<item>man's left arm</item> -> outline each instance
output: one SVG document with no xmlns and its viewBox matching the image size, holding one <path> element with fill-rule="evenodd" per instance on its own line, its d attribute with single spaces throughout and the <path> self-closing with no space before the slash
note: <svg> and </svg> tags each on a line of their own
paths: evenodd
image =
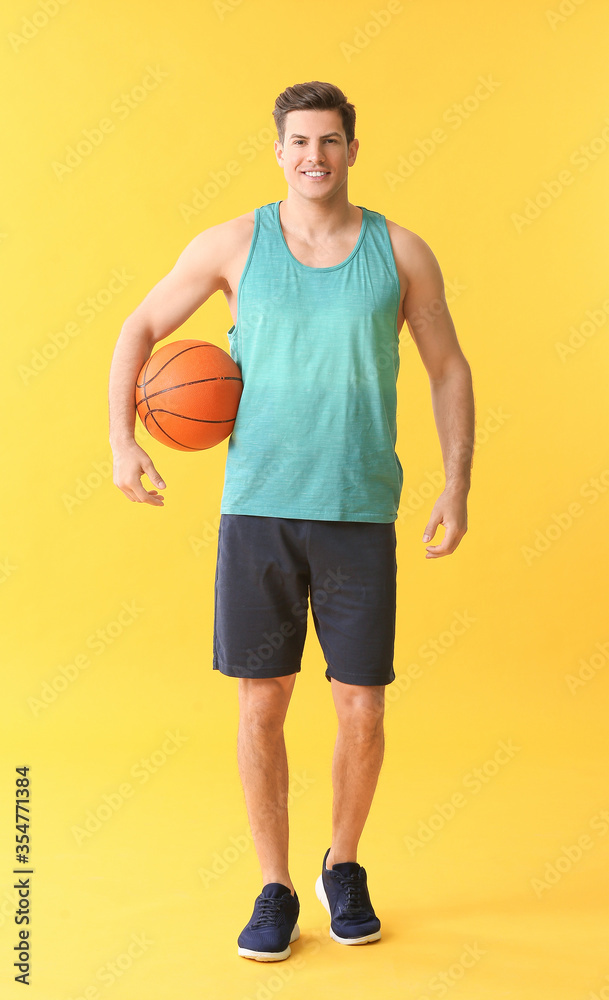
<svg viewBox="0 0 609 1000">
<path fill-rule="evenodd" d="M 439 545 L 427 545 L 427 558 L 436 558 L 450 554 L 455 550 L 467 530 L 467 497 L 470 487 L 475 428 L 475 407 L 470 367 L 459 345 L 454 325 L 446 302 L 443 277 L 437 260 L 428 245 L 414 233 L 410 233 L 403 249 L 404 267 L 409 281 L 403 304 L 404 316 L 429 377 L 434 417 L 442 451 L 445 479 L 445 486 L 433 508 L 423 536 L 425 543 L 433 538 L 440 523 L 445 527 L 445 536 Z"/>
</svg>

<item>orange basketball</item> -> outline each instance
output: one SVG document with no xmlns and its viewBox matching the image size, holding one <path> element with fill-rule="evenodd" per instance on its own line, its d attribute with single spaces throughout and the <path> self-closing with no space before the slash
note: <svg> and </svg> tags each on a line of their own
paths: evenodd
<svg viewBox="0 0 609 1000">
<path fill-rule="evenodd" d="M 241 371 L 230 355 L 214 344 L 197 340 L 182 340 L 170 343 L 155 351 L 142 367 L 136 382 L 135 400 L 136 410 L 144 426 L 156 440 L 174 449 L 185 451 L 195 451 L 210 448 L 226 438 L 232 432 L 243 387 Z"/>
</svg>

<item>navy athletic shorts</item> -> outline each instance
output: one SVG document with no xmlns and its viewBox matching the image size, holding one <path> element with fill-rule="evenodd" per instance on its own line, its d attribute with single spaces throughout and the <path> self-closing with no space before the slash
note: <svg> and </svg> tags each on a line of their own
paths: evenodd
<svg viewBox="0 0 609 1000">
<path fill-rule="evenodd" d="M 393 666 L 396 610 L 396 540 L 395 523 L 299 519 L 222 513 L 220 517 L 215 587 L 213 654 L 213 668 L 230 677 L 278 677 L 299 672 L 307 627 L 309 597 L 316 631 L 327 665 L 326 678 L 359 685 L 387 685 L 395 679 Z"/>
</svg>

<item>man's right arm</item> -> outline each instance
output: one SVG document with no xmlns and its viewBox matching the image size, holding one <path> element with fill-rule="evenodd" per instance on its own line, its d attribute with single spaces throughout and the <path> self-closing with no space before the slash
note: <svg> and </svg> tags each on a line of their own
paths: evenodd
<svg viewBox="0 0 609 1000">
<path fill-rule="evenodd" d="M 156 506 L 163 506 L 163 497 L 157 494 L 157 490 L 146 491 L 141 482 L 142 473 L 146 473 L 153 484 L 163 489 L 165 485 L 147 453 L 135 443 L 135 385 L 137 376 L 156 344 L 176 330 L 216 291 L 227 288 L 224 264 L 229 247 L 229 225 L 225 223 L 210 228 L 197 235 L 183 250 L 171 271 L 157 283 L 124 322 L 113 353 L 109 381 L 109 438 L 114 458 L 114 483 L 133 502 L 146 502 Z"/>
</svg>

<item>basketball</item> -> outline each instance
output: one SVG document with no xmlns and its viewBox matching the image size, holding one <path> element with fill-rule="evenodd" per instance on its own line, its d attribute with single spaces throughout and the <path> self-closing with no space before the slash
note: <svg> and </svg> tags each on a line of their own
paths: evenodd
<svg viewBox="0 0 609 1000">
<path fill-rule="evenodd" d="M 197 340 L 181 340 L 165 345 L 153 353 L 143 366 L 136 381 L 135 399 L 136 411 L 144 426 L 156 440 L 174 449 L 184 451 L 196 451 L 210 448 L 228 437 L 232 432 L 243 387 L 241 372 L 238 366 L 225 351 L 213 344 Z"/>
</svg>

